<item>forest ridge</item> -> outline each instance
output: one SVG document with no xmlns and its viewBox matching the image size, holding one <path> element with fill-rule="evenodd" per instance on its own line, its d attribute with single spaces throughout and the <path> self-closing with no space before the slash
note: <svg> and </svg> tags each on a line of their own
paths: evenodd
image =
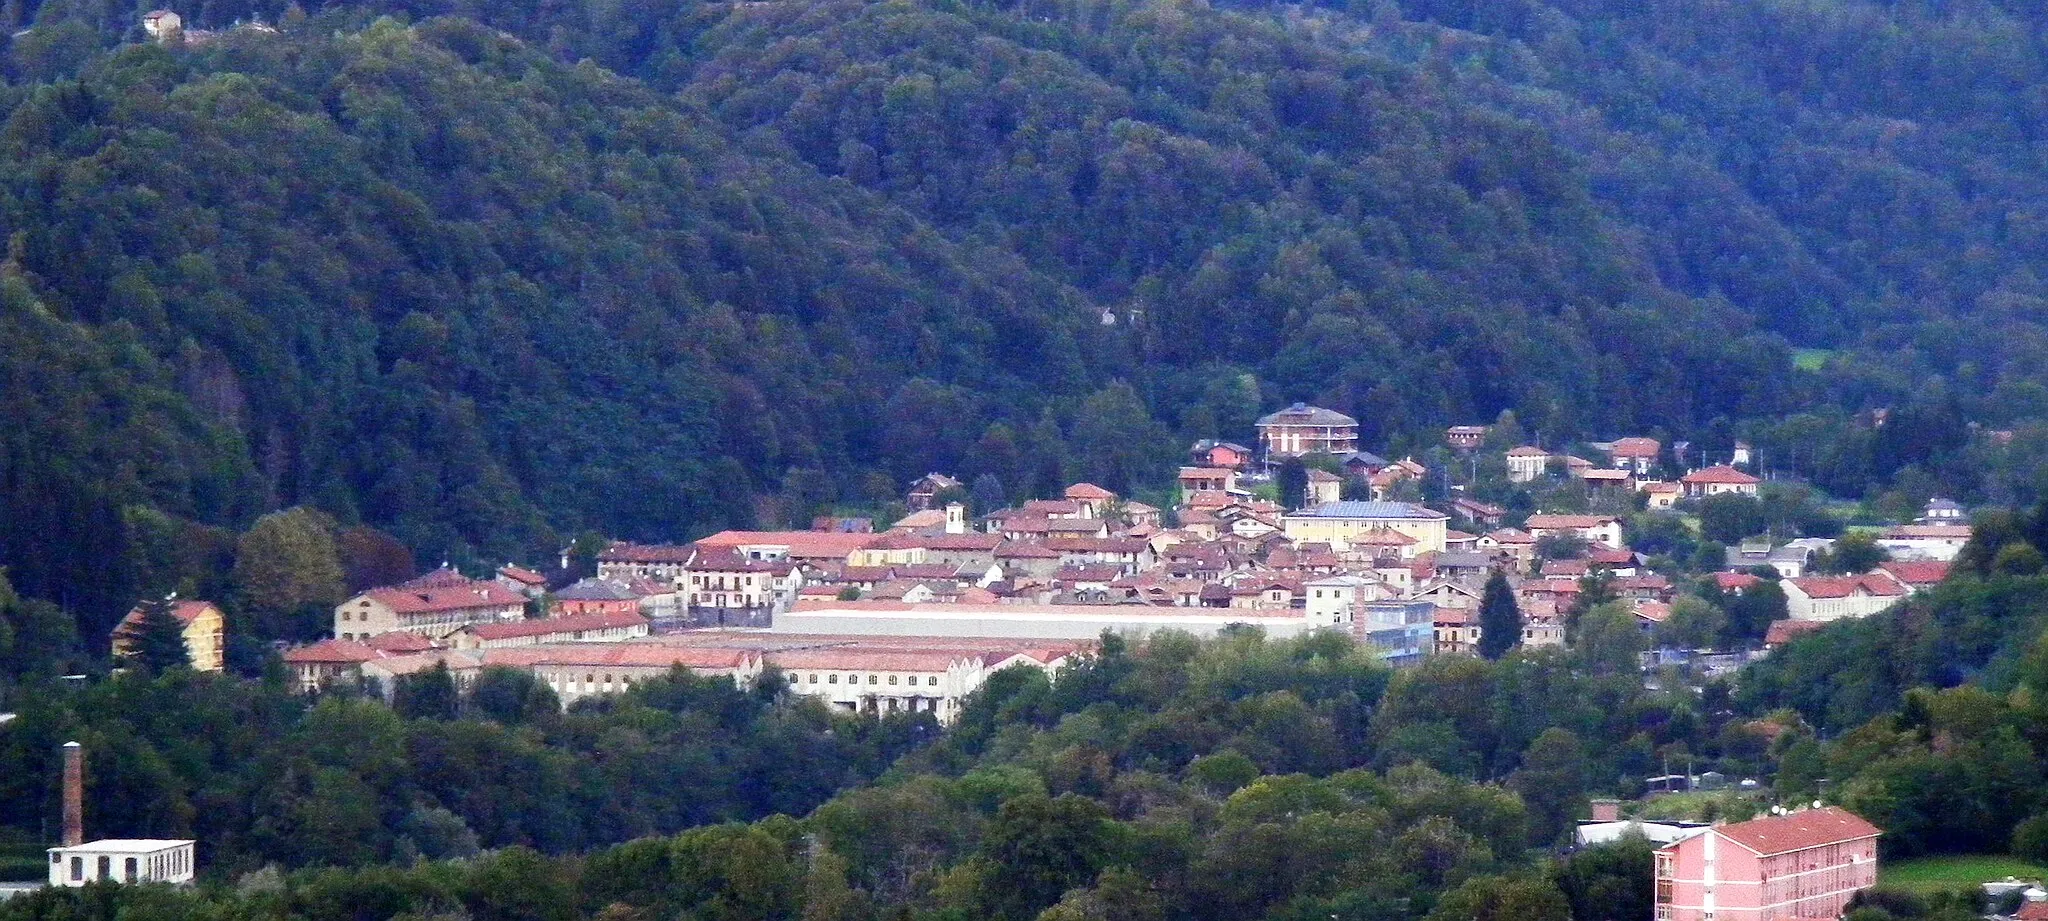
<svg viewBox="0 0 2048 921">
<path fill-rule="evenodd" d="M 1243 436 L 1264 407 L 1304 398 L 1357 415 L 1365 442 L 1403 451 L 1505 410 L 1550 439 L 1650 430 L 1703 440 L 1739 432 L 1836 495 L 1857 496 L 1908 475 L 1970 501 L 2029 502 L 2048 409 L 2041 316 L 2043 11 L 2020 3 L 1363 3 L 1343 8 L 1166 3 L 978 4 L 821 2 L 277 6 L 220 1 L 182 12 L 219 39 L 179 48 L 144 43 L 135 9 L 68 2 L 14 5 L 0 108 L 0 388 L 0 558 L 23 593 L 110 614 L 272 508 L 306 503 L 449 559 L 532 557 L 585 530 L 631 539 L 677 539 L 883 501 L 926 470 L 994 476 L 1018 496 L 1084 478 L 1123 491 L 1157 484 L 1188 439 Z M 1864 414 L 1877 408 L 2015 433 L 1994 457 L 1968 439 L 1876 451 Z M 282 32 L 227 31 L 258 16 Z"/>
</svg>

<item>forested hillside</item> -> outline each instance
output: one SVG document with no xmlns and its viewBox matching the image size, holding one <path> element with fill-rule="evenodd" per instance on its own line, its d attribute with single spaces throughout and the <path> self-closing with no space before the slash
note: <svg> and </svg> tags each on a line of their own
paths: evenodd
<svg viewBox="0 0 2048 921">
<path fill-rule="evenodd" d="M 2043 227 L 2041 11 L 2000 3 L 1377 3 L 1350 8 L 1135 3 L 743 2 L 254 5 L 229 0 L 182 11 L 195 29 L 259 15 L 284 31 L 227 31 L 192 47 L 138 46 L 137 10 L 116 4 L 16 3 L 0 110 L 0 219 L 9 241 L 0 287 L 0 555 L 21 591 L 87 611 L 92 629 L 163 580 L 161 558 L 221 544 L 263 511 L 301 503 L 387 530 L 428 557 L 535 557 L 582 531 L 672 540 L 725 526 L 797 521 L 830 504 L 874 506 L 926 469 L 992 475 L 1018 496 L 1081 477 L 1121 490 L 1161 478 L 1183 439 L 1244 436 L 1263 407 L 1306 398 L 1359 415 L 1369 445 L 1415 449 L 1446 423 L 1490 420 L 1505 409 L 1550 438 L 1652 430 L 1710 440 L 1740 433 L 1837 494 L 1856 495 L 1905 471 L 1967 498 L 2031 499 L 2030 465 L 1995 461 L 1964 423 L 2018 430 L 2009 455 L 2040 455 Z M 1857 413 L 1886 406 L 1932 433 L 1901 450 Z M 1816 370 L 1793 370 L 1794 348 L 1828 349 Z"/>
</svg>

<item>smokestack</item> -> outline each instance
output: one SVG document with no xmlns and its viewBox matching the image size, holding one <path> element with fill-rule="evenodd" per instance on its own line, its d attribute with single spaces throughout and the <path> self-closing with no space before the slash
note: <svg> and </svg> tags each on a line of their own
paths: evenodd
<svg viewBox="0 0 2048 921">
<path fill-rule="evenodd" d="M 63 828 L 62 845 L 68 847 L 84 844 L 83 817 L 83 752 L 81 744 L 73 740 L 63 745 Z"/>
</svg>

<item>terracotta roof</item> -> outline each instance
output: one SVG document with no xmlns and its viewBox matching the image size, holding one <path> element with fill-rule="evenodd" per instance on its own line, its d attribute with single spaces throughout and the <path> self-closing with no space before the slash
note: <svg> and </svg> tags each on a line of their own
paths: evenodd
<svg viewBox="0 0 2048 921">
<path fill-rule="evenodd" d="M 1510 457 L 1549 457 L 1549 451 L 1533 446 L 1520 446 L 1505 452 Z"/>
<path fill-rule="evenodd" d="M 1971 527 L 1966 525 L 1902 525 L 1886 528 L 1881 535 L 1887 539 L 1937 538 L 1968 539 L 1972 533 Z"/>
<path fill-rule="evenodd" d="M 1525 523 L 1528 530 L 1585 529 L 1601 527 L 1616 521 L 1615 516 L 1595 515 L 1552 514 L 1537 514 L 1529 516 Z"/>
<path fill-rule="evenodd" d="M 1662 481 L 1641 484 L 1642 491 L 1652 494 L 1676 493 L 1682 491 L 1681 485 L 1677 483 Z"/>
<path fill-rule="evenodd" d="M 828 558 L 844 558 L 873 544 L 880 536 L 872 534 L 801 531 L 723 531 L 697 541 L 699 547 L 731 547 L 751 545 L 787 546 L 790 557 L 811 559 Z"/>
<path fill-rule="evenodd" d="M 785 574 L 793 570 L 795 564 L 788 559 L 770 560 L 751 559 L 743 556 L 737 548 L 724 546 L 701 547 L 685 568 L 692 572 L 764 572 Z M 839 561 L 844 558 L 835 556 L 826 558 Z"/>
<path fill-rule="evenodd" d="M 1048 538 L 1043 545 L 1048 549 L 1069 553 L 1141 553 L 1149 550 L 1149 544 L 1141 540 L 1112 538 L 1076 537 Z"/>
<path fill-rule="evenodd" d="M 736 669 L 745 665 L 752 655 L 749 651 L 737 649 L 641 643 L 561 643 L 484 650 L 485 664 L 527 667 L 548 665 L 561 666 L 600 666 L 666 668 L 678 665 L 693 669 Z"/>
<path fill-rule="evenodd" d="M 1620 438 L 1613 443 L 1609 453 L 1616 458 L 1655 458 L 1661 450 L 1661 444 L 1655 439 L 1643 437 Z"/>
<path fill-rule="evenodd" d="M 546 577 L 536 571 L 508 563 L 497 570 L 498 574 L 519 583 L 530 586 L 543 586 L 547 582 Z"/>
<path fill-rule="evenodd" d="M 1626 481 L 1634 475 L 1630 472 L 1625 470 L 1611 469 L 1591 469 L 1583 471 L 1579 474 L 1580 478 L 1585 480 L 1616 481 Z"/>
<path fill-rule="evenodd" d="M 893 523 L 891 527 L 899 529 L 911 529 L 942 526 L 946 523 L 947 515 L 943 509 L 926 509 L 911 513 Z"/>
<path fill-rule="evenodd" d="M 1681 478 L 1682 482 L 1690 484 L 1708 484 L 1753 485 L 1762 482 L 1758 478 L 1727 465 L 1719 465 L 1690 472 Z"/>
<path fill-rule="evenodd" d="M 1321 483 L 1342 482 L 1342 478 L 1336 475 L 1320 469 L 1312 468 L 1306 471 L 1307 481 L 1311 483 Z"/>
<path fill-rule="evenodd" d="M 1545 576 L 1552 576 L 1575 577 L 1585 575 L 1588 571 L 1588 563 L 1584 560 L 1551 560 L 1545 562 L 1541 568 L 1541 574 Z"/>
<path fill-rule="evenodd" d="M 1108 500 L 1116 498 L 1116 494 L 1108 490 L 1090 483 L 1083 482 L 1069 486 L 1062 494 L 1069 500 Z"/>
<path fill-rule="evenodd" d="M 933 535 L 916 539 L 910 543 L 915 546 L 930 550 L 975 551 L 992 551 L 1004 541 L 1001 535 L 984 533 L 962 533 Z"/>
<path fill-rule="evenodd" d="M 1817 631 L 1826 626 L 1826 622 L 1818 621 L 1806 621 L 1785 619 L 1772 622 L 1768 627 L 1764 641 L 1767 646 L 1781 645 L 1803 635 Z"/>
<path fill-rule="evenodd" d="M 2027 901 L 2022 904 L 2012 916 L 2019 921 L 2048 921 L 2048 901 Z"/>
<path fill-rule="evenodd" d="M 171 603 L 170 614 L 182 624 L 188 626 L 207 610 L 216 608 L 211 602 L 191 600 L 182 600 Z M 142 614 L 142 607 L 138 605 L 125 616 L 119 626 L 125 628 L 140 622 Z"/>
<path fill-rule="evenodd" d="M 404 587 L 373 589 L 360 596 L 383 604 L 400 614 L 461 610 L 489 607 L 523 606 L 528 598 L 495 583 L 464 579 L 459 583 L 440 582 L 429 586 L 418 586 L 418 579 Z"/>
<path fill-rule="evenodd" d="M 1813 577 L 1785 580 L 1811 598 L 1844 598 L 1852 596 L 1858 589 L 1875 596 L 1900 596 L 1906 594 L 1906 589 L 1895 580 L 1879 575 L 1864 574 L 1851 576 Z"/>
<path fill-rule="evenodd" d="M 1635 606 L 1634 612 L 1637 616 L 1654 623 L 1662 623 L 1670 617 L 1672 610 L 1670 605 L 1654 601 L 1642 601 Z"/>
<path fill-rule="evenodd" d="M 386 653 L 412 653 L 441 648 L 442 644 L 427 636 L 407 631 L 393 631 L 374 636 L 362 642 L 374 650 Z"/>
<path fill-rule="evenodd" d="M 1750 573 L 1718 572 L 1712 575 L 1718 588 L 1724 592 L 1745 589 L 1756 585 L 1764 580 Z"/>
<path fill-rule="evenodd" d="M 1894 561 L 1880 564 L 1880 569 L 1909 586 L 1924 586 L 1939 583 L 1947 577 L 1951 567 L 1951 563 L 1932 561 Z"/>
<path fill-rule="evenodd" d="M 640 626 L 649 623 L 648 618 L 636 612 L 608 612 L 509 622 L 473 625 L 464 629 L 483 640 L 498 640 Z"/>
<path fill-rule="evenodd" d="M 1008 541 L 994 548 L 994 556 L 999 559 L 1057 559 L 1061 554 L 1042 545 L 1023 541 Z"/>
<path fill-rule="evenodd" d="M 1500 529 L 1485 535 L 1500 544 L 1525 544 L 1534 542 L 1534 537 L 1527 532 L 1516 529 Z"/>
<path fill-rule="evenodd" d="M 1839 807 L 1825 807 L 1720 826 L 1714 830 L 1723 837 L 1761 856 L 1768 856 L 1879 836 L 1882 831 L 1867 821 Z"/>
<path fill-rule="evenodd" d="M 380 658 L 386 654 L 360 642 L 349 640 L 330 639 L 288 650 L 283 654 L 283 660 L 288 664 L 355 664 Z"/>
</svg>

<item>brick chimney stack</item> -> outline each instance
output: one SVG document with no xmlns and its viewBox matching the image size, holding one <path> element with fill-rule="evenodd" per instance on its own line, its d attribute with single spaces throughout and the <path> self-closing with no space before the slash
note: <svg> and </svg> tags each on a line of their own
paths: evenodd
<svg viewBox="0 0 2048 921">
<path fill-rule="evenodd" d="M 83 815 L 83 752 L 81 744 L 73 740 L 63 745 L 63 822 L 62 845 L 68 847 L 84 844 Z"/>
</svg>

